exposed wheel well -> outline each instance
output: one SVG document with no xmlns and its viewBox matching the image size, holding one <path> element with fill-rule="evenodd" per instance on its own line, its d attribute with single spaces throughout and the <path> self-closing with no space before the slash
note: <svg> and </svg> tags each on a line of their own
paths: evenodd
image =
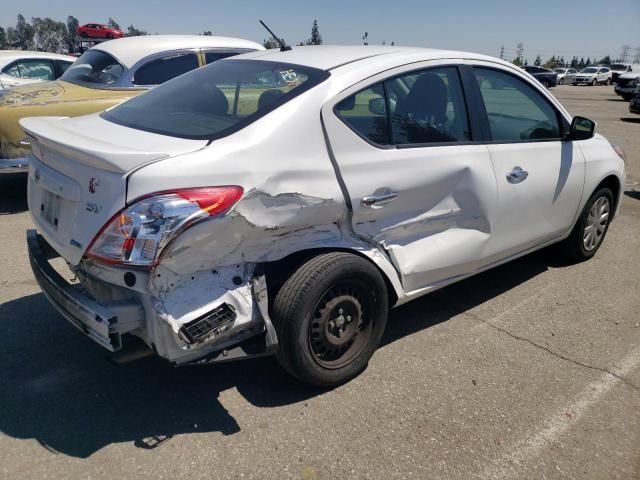
<svg viewBox="0 0 640 480">
<path fill-rule="evenodd" d="M 620 180 L 614 175 L 610 175 L 601 181 L 592 193 L 592 194 L 601 188 L 605 187 L 610 189 L 613 194 L 613 200 L 614 204 L 612 209 L 613 213 L 612 220 L 615 215 L 617 208 L 620 196 L 621 187 Z"/>
<path fill-rule="evenodd" d="M 394 306 L 398 299 L 395 289 L 384 272 L 368 257 L 357 251 L 345 248 L 317 248 L 296 252 L 282 259 L 272 262 L 268 262 L 263 265 L 270 304 L 279 290 L 285 282 L 298 267 L 311 258 L 321 254 L 340 251 L 350 253 L 361 257 L 365 259 L 375 266 L 381 273 L 385 281 L 388 296 L 389 306 Z"/>
</svg>

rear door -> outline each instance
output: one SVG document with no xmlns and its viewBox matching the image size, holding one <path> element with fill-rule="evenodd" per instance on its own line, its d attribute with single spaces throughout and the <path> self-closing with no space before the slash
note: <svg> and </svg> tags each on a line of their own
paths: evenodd
<svg viewBox="0 0 640 480">
<path fill-rule="evenodd" d="M 562 141 L 563 133 L 569 127 L 546 93 L 516 73 L 485 64 L 473 67 L 479 92 L 485 106 L 490 134 L 488 146 L 497 180 L 498 204 L 494 235 L 490 243 L 489 252 L 496 258 L 504 257 L 556 238 L 564 234 L 573 223 L 582 193 L 585 170 L 584 159 L 580 148 L 571 141 Z"/>
<path fill-rule="evenodd" d="M 355 233 L 378 247 L 389 256 L 399 273 L 405 292 L 414 291 L 473 271 L 482 264 L 495 221 L 496 184 L 490 157 L 485 145 L 474 143 L 461 81 L 461 72 L 456 65 L 429 62 L 424 64 L 408 66 L 379 75 L 348 89 L 323 108 L 323 118 L 334 154 L 352 206 L 352 226 Z"/>
</svg>

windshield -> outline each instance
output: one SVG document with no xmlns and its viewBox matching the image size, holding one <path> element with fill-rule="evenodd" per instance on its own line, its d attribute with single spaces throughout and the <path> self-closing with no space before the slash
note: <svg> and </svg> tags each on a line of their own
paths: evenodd
<svg viewBox="0 0 640 480">
<path fill-rule="evenodd" d="M 596 73 L 597 71 L 597 69 L 595 68 L 583 68 L 585 69 L 581 70 L 581 73 Z"/>
<path fill-rule="evenodd" d="M 61 80 L 92 87 L 97 87 L 110 86 L 115 84 L 125 71 L 124 67 L 108 54 L 98 50 L 88 50 L 77 59 L 66 71 L 62 76 Z"/>
<path fill-rule="evenodd" d="M 559 73 L 563 73 L 567 70 L 563 68 L 557 68 L 553 70 L 555 71 L 553 72 Z"/>
<path fill-rule="evenodd" d="M 627 67 L 627 65 L 621 64 L 613 64 L 609 66 L 610 69 L 616 71 L 626 71 Z"/>
<path fill-rule="evenodd" d="M 213 139 L 222 137 L 237 131 L 300 94 L 325 80 L 330 74 L 325 71 L 296 65 L 254 60 L 222 60 L 183 75 L 103 113 L 103 118 L 112 122 L 136 129 L 182 138 L 199 139 Z"/>
</svg>

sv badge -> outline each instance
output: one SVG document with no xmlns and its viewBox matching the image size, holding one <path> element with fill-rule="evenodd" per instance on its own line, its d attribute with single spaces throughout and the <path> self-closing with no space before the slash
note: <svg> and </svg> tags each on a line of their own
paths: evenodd
<svg viewBox="0 0 640 480">
<path fill-rule="evenodd" d="M 96 214 L 100 212 L 102 209 L 102 207 L 94 203 L 88 202 L 85 207 L 88 212 L 96 213 Z"/>
</svg>

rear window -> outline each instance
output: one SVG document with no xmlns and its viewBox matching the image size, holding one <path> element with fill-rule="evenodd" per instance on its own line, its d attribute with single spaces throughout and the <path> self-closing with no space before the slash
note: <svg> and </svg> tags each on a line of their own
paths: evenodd
<svg viewBox="0 0 640 480">
<path fill-rule="evenodd" d="M 101 87 L 114 85 L 120 78 L 126 69 L 120 64 L 113 57 L 106 53 L 99 50 L 89 50 L 84 53 L 66 70 L 60 79 L 70 82 L 95 87 Z"/>
<path fill-rule="evenodd" d="M 132 128 L 175 137 L 195 139 L 214 139 L 228 135 L 242 128 L 300 94 L 325 80 L 330 74 L 325 71 L 296 65 L 254 60 L 222 60 L 190 72 L 128 101 L 101 114 L 106 120 Z"/>
<path fill-rule="evenodd" d="M 151 60 L 137 69 L 134 75 L 133 83 L 137 85 L 158 85 L 194 69 L 199 68 L 198 60 L 195 53 L 183 53 L 175 53 Z"/>
</svg>

